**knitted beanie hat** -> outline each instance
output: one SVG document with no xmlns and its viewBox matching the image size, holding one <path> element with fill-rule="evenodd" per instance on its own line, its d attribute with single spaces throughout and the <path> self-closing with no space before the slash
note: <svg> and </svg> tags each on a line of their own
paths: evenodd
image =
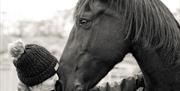
<svg viewBox="0 0 180 91">
<path fill-rule="evenodd" d="M 23 42 L 19 41 L 17 41 L 9 45 L 9 51 L 12 57 L 13 56 L 14 58 L 13 63 L 16 68 L 18 76 L 18 77 L 20 80 L 21 81 L 28 86 L 33 86 L 41 83 L 49 78 L 55 74 L 57 69 L 58 69 L 58 62 L 56 58 L 47 50 L 43 47 L 35 44 L 29 44 L 25 46 L 23 46 Z"/>
</svg>

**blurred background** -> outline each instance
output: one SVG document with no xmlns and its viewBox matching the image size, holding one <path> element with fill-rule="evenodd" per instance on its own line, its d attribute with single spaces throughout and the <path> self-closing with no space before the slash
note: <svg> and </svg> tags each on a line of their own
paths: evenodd
<svg viewBox="0 0 180 91">
<path fill-rule="evenodd" d="M 70 31 L 74 22 L 72 18 L 73 11 L 76 4 L 77 0 L 0 0 L 0 91 L 17 91 L 17 87 L 18 79 L 16 73 L 15 67 L 13 66 L 11 57 L 8 55 L 7 46 L 10 43 L 18 39 L 22 39 L 25 43 L 29 44 L 30 43 L 35 43 L 41 45 L 45 47 L 55 56 L 56 56 L 58 60 L 60 57 L 68 37 Z M 127 54 L 122 63 L 116 65 L 114 68 L 98 85 L 102 85 L 106 82 L 109 82 L 113 84 L 115 82 L 120 82 L 122 78 L 125 78 L 129 76 L 132 76 L 139 73 L 141 71 L 140 70 L 135 60 L 131 54 Z M 180 0 L 162 0 L 172 12 L 178 21 L 180 22 Z"/>
</svg>

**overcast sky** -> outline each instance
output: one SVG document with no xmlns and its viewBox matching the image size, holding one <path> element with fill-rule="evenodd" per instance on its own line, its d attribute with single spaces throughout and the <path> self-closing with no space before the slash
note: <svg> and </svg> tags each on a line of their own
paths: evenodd
<svg viewBox="0 0 180 91">
<path fill-rule="evenodd" d="M 0 18 L 4 18 L 9 21 L 13 21 L 25 19 L 30 20 L 38 20 L 47 19 L 48 17 L 52 17 L 57 11 L 61 10 L 70 9 L 74 7 L 77 1 L 78 0 L 0 0 L 0 10 L 2 17 Z M 176 12 L 175 11 L 179 6 L 180 8 L 180 0 L 163 0 L 164 3 L 169 7 L 172 12 Z M 2 14 L 3 12 L 3 16 Z"/>
</svg>

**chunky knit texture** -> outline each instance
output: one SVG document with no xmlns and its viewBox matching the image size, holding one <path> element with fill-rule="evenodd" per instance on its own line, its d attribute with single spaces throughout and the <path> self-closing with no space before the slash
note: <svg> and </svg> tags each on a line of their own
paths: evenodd
<svg viewBox="0 0 180 91">
<path fill-rule="evenodd" d="M 54 68 L 58 62 L 56 58 L 47 50 L 43 47 L 39 46 L 35 44 L 30 44 L 25 46 L 24 52 L 18 59 L 13 61 L 14 64 L 17 69 L 18 78 L 25 84 L 28 86 L 33 86 L 41 83 L 52 76 L 56 73 L 56 70 Z"/>
</svg>

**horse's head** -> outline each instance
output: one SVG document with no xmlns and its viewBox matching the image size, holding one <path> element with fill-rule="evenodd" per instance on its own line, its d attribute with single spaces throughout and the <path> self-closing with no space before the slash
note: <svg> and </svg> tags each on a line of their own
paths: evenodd
<svg viewBox="0 0 180 91">
<path fill-rule="evenodd" d="M 105 0 L 80 0 L 77 7 L 75 14 L 75 23 L 73 29 L 72 29 L 67 43 L 61 58 L 61 75 L 65 75 L 61 78 L 65 81 L 63 81 L 65 91 L 71 91 L 75 89 L 78 91 L 85 90 L 86 90 L 92 87 L 96 84 L 112 69 L 114 65 L 120 61 L 129 50 L 128 49 L 129 43 L 128 39 L 124 38 L 126 37 L 126 33 L 123 29 L 123 23 L 124 17 L 120 16 L 117 15 L 114 11 L 110 10 L 108 5 L 107 5 Z"/>
<path fill-rule="evenodd" d="M 168 60 L 167 55 L 171 60 L 174 56 L 169 57 L 169 54 L 173 55 L 177 52 L 173 51 L 176 50 L 178 46 L 177 44 L 179 40 L 179 28 L 177 27 L 177 23 L 172 15 L 160 0 L 79 0 L 75 13 L 75 23 L 73 28 L 70 34 L 69 39 L 62 55 L 60 66 L 61 79 L 64 91 L 85 91 L 92 87 L 106 75 L 113 67 L 116 63 L 120 62 L 126 53 L 130 51 L 134 54 L 137 60 L 141 60 L 140 65 L 141 69 L 145 68 L 145 72 L 149 75 L 149 74 L 158 75 L 150 69 L 157 70 L 157 67 L 161 67 L 156 62 L 162 63 L 162 60 Z M 152 77 L 151 80 L 154 80 L 158 82 L 157 80 L 151 76 L 150 75 L 148 79 Z M 148 66 L 150 64 L 156 64 L 156 66 L 152 65 Z M 149 61 L 151 63 L 145 63 Z"/>
</svg>

